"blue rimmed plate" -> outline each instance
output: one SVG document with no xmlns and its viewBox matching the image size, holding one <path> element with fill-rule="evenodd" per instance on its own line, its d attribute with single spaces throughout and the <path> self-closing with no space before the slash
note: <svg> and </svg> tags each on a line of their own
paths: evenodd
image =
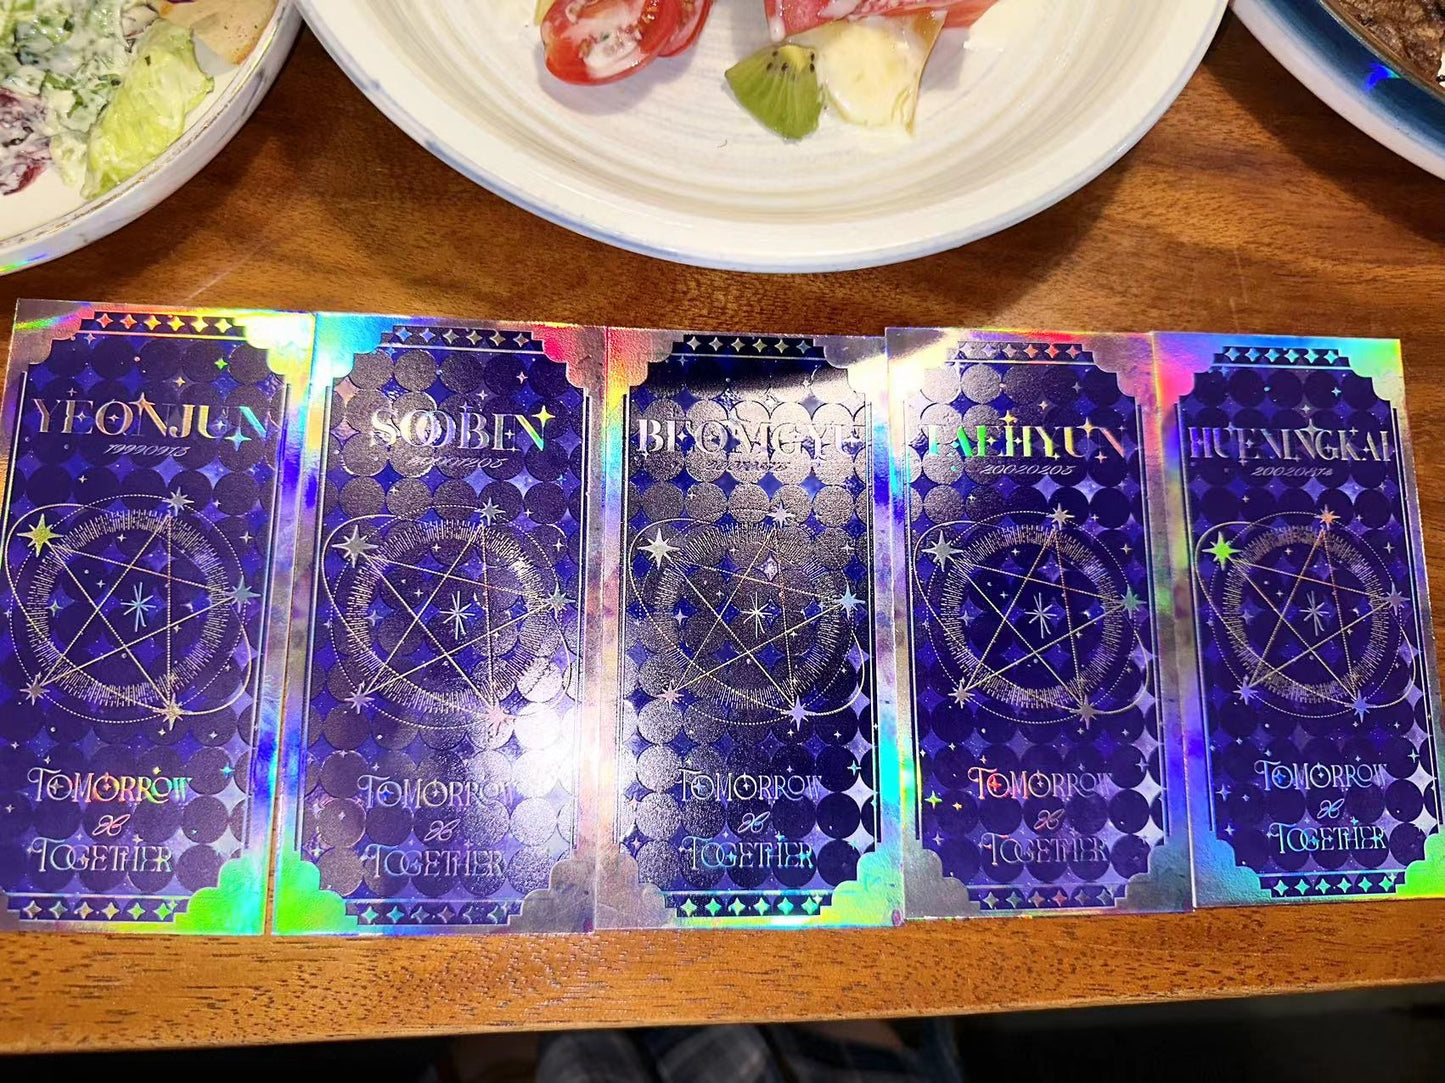
<svg viewBox="0 0 1445 1083">
<path fill-rule="evenodd" d="M 1395 67 L 1386 54 L 1368 45 L 1358 33 L 1348 28 L 1322 0 L 1234 0 L 1234 11 L 1266 49 L 1315 94 L 1354 125 L 1405 158 L 1445 179 L 1445 97 Z"/>
</svg>

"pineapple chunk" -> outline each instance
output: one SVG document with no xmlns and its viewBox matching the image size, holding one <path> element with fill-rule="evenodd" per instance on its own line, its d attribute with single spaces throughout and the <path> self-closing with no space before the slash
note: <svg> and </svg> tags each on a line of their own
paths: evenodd
<svg viewBox="0 0 1445 1083">
<path fill-rule="evenodd" d="M 946 12 L 937 11 L 908 16 L 872 17 L 858 21 L 835 22 L 798 36 L 796 40 L 817 52 L 817 72 L 832 107 L 845 121 L 869 127 L 897 127 L 913 131 L 922 73 L 945 22 Z"/>
</svg>

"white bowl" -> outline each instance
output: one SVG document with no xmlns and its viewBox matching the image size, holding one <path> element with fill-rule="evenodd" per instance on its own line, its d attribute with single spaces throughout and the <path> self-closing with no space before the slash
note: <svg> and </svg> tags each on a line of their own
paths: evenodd
<svg viewBox="0 0 1445 1083">
<path fill-rule="evenodd" d="M 660 60 L 630 79 L 602 87 L 568 87 L 546 73 L 532 15 L 536 0 L 301 0 L 309 23 L 350 76 L 394 122 L 456 169 L 513 202 L 583 234 L 647 254 L 703 266 L 762 271 L 838 270 L 896 262 L 958 246 L 1018 222 L 1072 193 L 1112 164 L 1156 122 L 1195 70 L 1222 17 L 1226 0 L 1002 0 L 970 33 L 946 32 L 928 69 L 914 138 L 856 129 L 828 117 L 819 133 L 796 145 L 783 142 L 742 111 L 725 87 L 724 70 L 768 41 L 762 0 L 719 0 L 698 47 L 680 59 Z"/>
<path fill-rule="evenodd" d="M 299 31 L 301 19 L 293 0 L 281 0 L 264 35 L 243 64 L 217 78 L 215 91 L 188 122 L 187 130 L 175 144 L 131 179 L 90 202 L 62 182 L 54 169 L 50 169 L 22 192 L 0 197 L 0 274 L 10 273 L 72 252 L 124 226 L 165 199 L 201 170 L 230 140 L 250 116 L 277 75 Z"/>
</svg>

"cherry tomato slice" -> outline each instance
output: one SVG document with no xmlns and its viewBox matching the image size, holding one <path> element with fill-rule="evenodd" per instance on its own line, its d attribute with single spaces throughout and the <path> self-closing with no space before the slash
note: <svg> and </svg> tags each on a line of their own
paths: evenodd
<svg viewBox="0 0 1445 1083">
<path fill-rule="evenodd" d="M 664 57 L 672 57 L 687 51 L 697 40 L 707 20 L 713 0 L 680 0 L 681 14 L 677 29 L 669 42 L 659 54 Z"/>
<path fill-rule="evenodd" d="M 622 78 L 650 63 L 671 40 L 678 26 L 681 0 L 557 0 L 544 18 L 541 29 L 548 69 L 562 81 L 583 84 L 607 83 Z"/>
</svg>

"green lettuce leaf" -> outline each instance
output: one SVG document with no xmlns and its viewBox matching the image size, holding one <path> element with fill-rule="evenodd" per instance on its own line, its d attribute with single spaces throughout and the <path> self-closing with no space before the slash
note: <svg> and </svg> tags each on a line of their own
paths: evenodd
<svg viewBox="0 0 1445 1083">
<path fill-rule="evenodd" d="M 174 143 L 184 131 L 186 116 L 206 99 L 214 83 L 198 66 L 191 33 L 162 20 L 156 21 L 136 45 L 136 56 L 120 87 L 89 136 L 86 157 L 86 177 L 83 194 L 87 199 L 102 194 L 141 170 Z"/>
</svg>

